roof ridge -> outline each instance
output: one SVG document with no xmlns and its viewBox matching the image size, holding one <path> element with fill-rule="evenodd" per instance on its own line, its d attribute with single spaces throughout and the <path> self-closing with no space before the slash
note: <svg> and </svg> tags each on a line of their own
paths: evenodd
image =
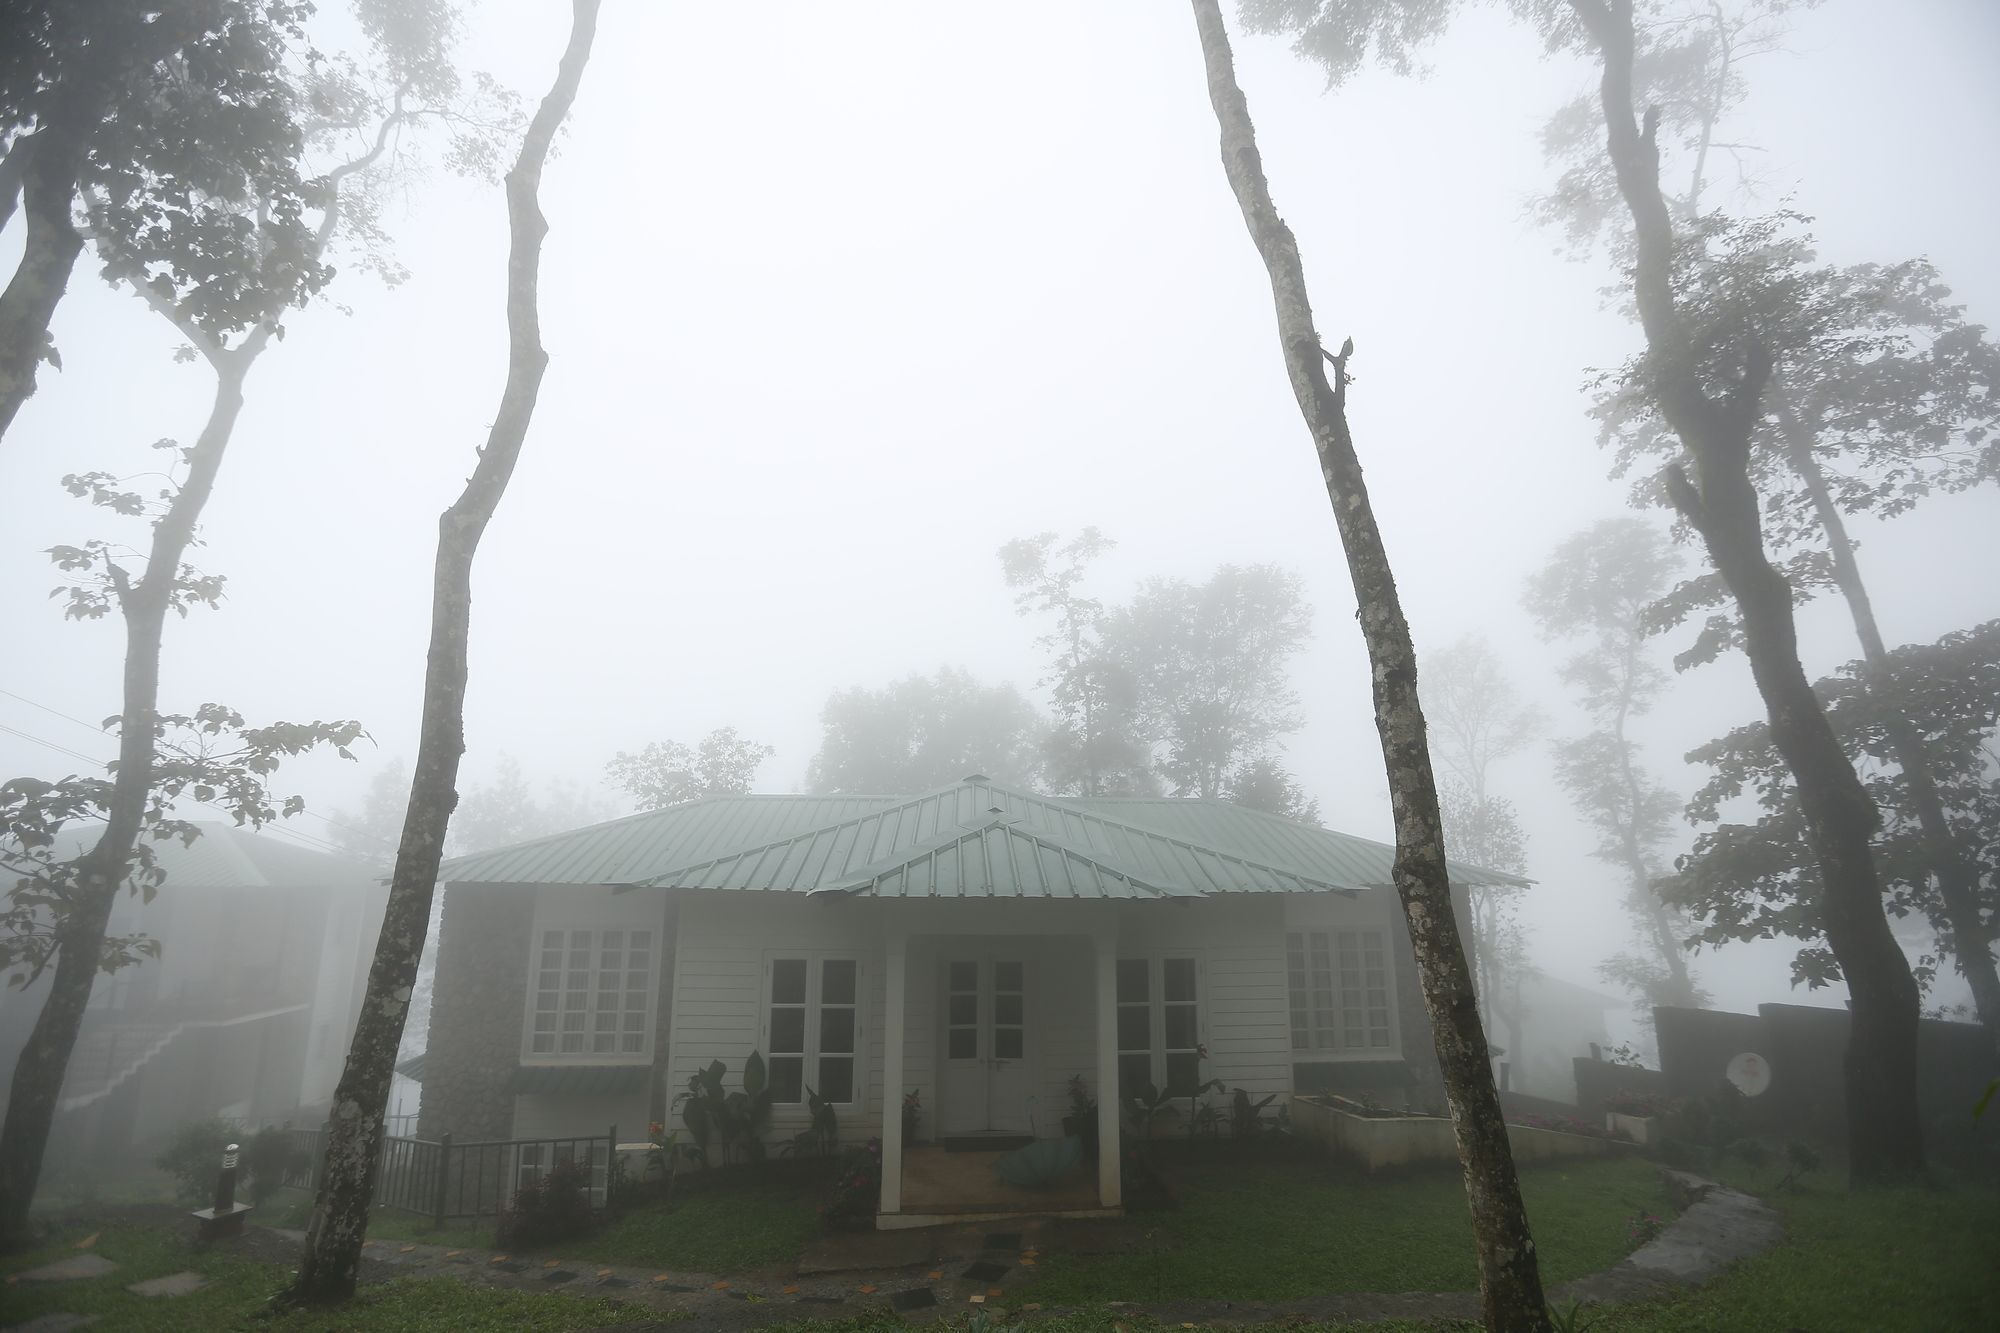
<svg viewBox="0 0 2000 1333">
<path fill-rule="evenodd" d="M 1090 865 L 1096 870 L 1113 875 L 1158 898 L 1173 898 L 1189 896 L 1180 890 L 1160 886 L 1094 852 L 1076 847 L 1065 839 L 1000 815 L 993 815 L 974 825 L 962 824 L 852 872 L 835 883 L 810 890 L 807 896 L 817 893 L 855 894 L 880 881 L 890 870 L 901 868 L 950 847 L 980 838 L 996 828 Z"/>
<path fill-rule="evenodd" d="M 724 850 L 711 857 L 668 867 L 636 883 L 634 887 L 663 887 L 658 882 L 669 876 L 679 876 L 713 867 L 723 862 L 756 853 L 767 853 L 777 848 L 816 838 L 830 831 L 873 818 L 884 817 L 942 797 L 947 793 L 974 784 L 968 779 L 961 780 L 917 795 L 903 797 L 831 796 L 812 799 L 884 799 L 893 803 L 785 836 Z"/>
</svg>

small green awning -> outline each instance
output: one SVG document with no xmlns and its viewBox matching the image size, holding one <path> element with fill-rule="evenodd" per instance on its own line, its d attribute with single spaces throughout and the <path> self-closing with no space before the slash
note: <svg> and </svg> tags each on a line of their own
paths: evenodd
<svg viewBox="0 0 2000 1333">
<path fill-rule="evenodd" d="M 524 1066 L 515 1069 L 509 1079 L 508 1090 L 516 1094 L 562 1096 L 606 1096 L 636 1093 L 644 1090 L 650 1070 L 648 1065 L 621 1064 L 617 1065 L 570 1065 Z"/>
</svg>

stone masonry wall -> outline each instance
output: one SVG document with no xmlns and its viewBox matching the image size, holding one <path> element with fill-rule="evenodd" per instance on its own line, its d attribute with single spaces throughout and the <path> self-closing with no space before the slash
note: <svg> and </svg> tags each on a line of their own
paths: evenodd
<svg viewBox="0 0 2000 1333">
<path fill-rule="evenodd" d="M 531 886 L 453 885 L 446 888 L 420 1109 L 419 1136 L 431 1140 L 448 1130 L 458 1142 L 512 1138 L 513 1096 L 507 1084 L 519 1061 L 526 1001 L 528 949 L 533 926 L 534 890 Z"/>
</svg>

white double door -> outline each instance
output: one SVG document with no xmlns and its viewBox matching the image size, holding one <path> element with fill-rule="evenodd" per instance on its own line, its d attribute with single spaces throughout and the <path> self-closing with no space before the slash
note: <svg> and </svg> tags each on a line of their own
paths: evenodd
<svg viewBox="0 0 2000 1333">
<path fill-rule="evenodd" d="M 942 958 L 940 1004 L 942 1047 L 939 1133 L 946 1137 L 986 1134 L 1023 1134 L 1030 1133 L 1034 1084 L 1028 1021 L 1030 1006 L 1030 964 L 1018 954 L 974 952 L 949 952 Z"/>
</svg>

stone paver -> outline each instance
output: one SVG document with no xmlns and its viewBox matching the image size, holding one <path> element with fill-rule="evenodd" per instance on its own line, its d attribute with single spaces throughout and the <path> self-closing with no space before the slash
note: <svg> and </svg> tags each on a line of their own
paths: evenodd
<svg viewBox="0 0 2000 1333">
<path fill-rule="evenodd" d="M 189 1270 L 128 1284 L 126 1290 L 145 1298 L 176 1297 L 191 1294 L 207 1285 L 207 1281 L 200 1273 Z"/>
<path fill-rule="evenodd" d="M 71 1256 L 15 1275 L 9 1281 L 49 1282 L 85 1279 L 103 1276 L 117 1269 L 117 1264 L 94 1252 Z"/>
</svg>

